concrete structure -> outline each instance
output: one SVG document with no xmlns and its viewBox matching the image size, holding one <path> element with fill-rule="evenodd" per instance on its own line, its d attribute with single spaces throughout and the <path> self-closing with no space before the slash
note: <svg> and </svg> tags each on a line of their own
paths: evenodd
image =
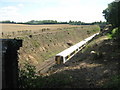
<svg viewBox="0 0 120 90">
<path fill-rule="evenodd" d="M 19 50 L 19 49 L 22 45 L 22 40 L 12 39 L 0 39 L 0 66 L 1 64 L 0 71 L 0 75 L 1 73 L 0 77 L 1 75 L 0 80 L 2 81 L 2 85 L 1 84 L 0 88 L 2 87 L 2 89 L 7 88 L 18 88 L 18 57 L 17 50 Z"/>
</svg>

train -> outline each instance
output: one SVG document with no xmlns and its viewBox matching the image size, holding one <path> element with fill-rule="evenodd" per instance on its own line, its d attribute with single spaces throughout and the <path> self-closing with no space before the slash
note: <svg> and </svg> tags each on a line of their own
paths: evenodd
<svg viewBox="0 0 120 90">
<path fill-rule="evenodd" d="M 69 48 L 68 48 L 61 52 L 57 54 L 56 53 L 55 59 L 55 63 L 58 64 L 63 64 L 67 62 L 69 60 L 77 53 L 80 51 L 86 46 L 87 42 L 88 42 L 93 39 L 93 38 L 99 34 L 100 33 L 97 33 L 89 37 L 78 43 L 74 45 Z"/>
</svg>

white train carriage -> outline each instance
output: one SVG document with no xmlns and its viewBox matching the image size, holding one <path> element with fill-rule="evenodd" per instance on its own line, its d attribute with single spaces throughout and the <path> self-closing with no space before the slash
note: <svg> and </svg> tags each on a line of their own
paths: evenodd
<svg viewBox="0 0 120 90">
<path fill-rule="evenodd" d="M 78 47 L 74 45 L 75 46 L 72 46 L 69 48 L 56 55 L 55 60 L 57 64 L 65 63 L 67 61 L 72 57 L 75 55 L 73 54 L 76 54 L 78 50 Z"/>
<path fill-rule="evenodd" d="M 55 58 L 56 64 L 60 64 L 64 63 L 74 56 L 75 54 L 81 50 L 82 50 L 82 49 L 86 44 L 86 43 L 92 39 L 94 37 L 100 33 L 97 33 L 93 35 L 78 43 L 74 45 L 67 49 L 66 49 L 55 56 Z"/>
</svg>

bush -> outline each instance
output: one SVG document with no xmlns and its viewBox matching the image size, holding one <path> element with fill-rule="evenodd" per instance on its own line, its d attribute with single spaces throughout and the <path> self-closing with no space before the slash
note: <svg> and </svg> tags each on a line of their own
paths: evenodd
<svg viewBox="0 0 120 90">
<path fill-rule="evenodd" d="M 38 76 L 36 72 L 35 73 L 35 69 L 36 71 L 35 66 L 34 66 L 29 63 L 27 61 L 22 69 L 20 69 L 19 76 L 19 88 L 47 88 L 45 87 L 50 88 L 60 87 L 68 85 L 72 82 L 72 80 L 70 76 L 71 75 L 61 74 L 55 74 L 48 76 L 43 76 L 45 77 L 41 76 Z"/>
<path fill-rule="evenodd" d="M 26 62 L 23 68 L 19 70 L 19 88 L 31 88 L 35 87 L 34 82 L 37 77 L 35 70 L 36 70 L 35 66 L 30 65 L 30 63 Z"/>
<path fill-rule="evenodd" d="M 108 34 L 108 36 L 110 39 L 119 40 L 120 40 L 120 32 L 119 28 L 114 28 L 111 33 Z"/>
</svg>

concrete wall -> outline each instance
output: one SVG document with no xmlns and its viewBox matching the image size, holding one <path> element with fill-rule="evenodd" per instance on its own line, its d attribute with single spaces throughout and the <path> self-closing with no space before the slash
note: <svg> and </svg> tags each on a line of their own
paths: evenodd
<svg viewBox="0 0 120 90">
<path fill-rule="evenodd" d="M 17 50 L 19 50 L 19 49 L 22 45 L 22 40 L 10 39 L 0 39 L 0 45 L 2 46 L 2 50 L 1 48 L 2 51 L 0 51 L 2 55 L 0 56 L 2 56 L 0 62 L 2 65 L 2 69 L 0 68 L 1 70 L 0 71 L 2 71 L 2 88 L 18 88 L 18 57 Z"/>
</svg>

